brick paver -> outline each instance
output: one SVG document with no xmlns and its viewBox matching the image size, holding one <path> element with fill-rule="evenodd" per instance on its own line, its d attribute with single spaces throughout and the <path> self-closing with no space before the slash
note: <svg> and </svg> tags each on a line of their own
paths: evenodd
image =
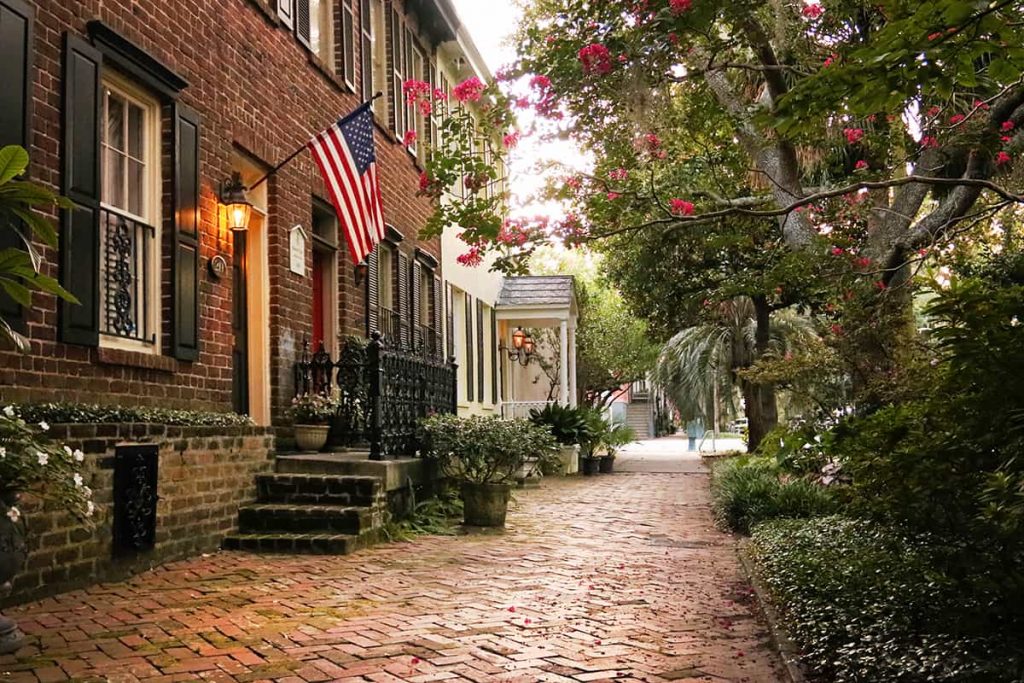
<svg viewBox="0 0 1024 683">
<path fill-rule="evenodd" d="M 777 681 L 775 662 L 741 576 L 732 538 L 712 528 L 705 474 L 621 474 L 570 480 L 545 480 L 543 488 L 518 493 L 506 534 L 419 538 L 415 542 L 383 545 L 345 557 L 265 556 L 226 552 L 168 565 L 131 580 L 70 593 L 7 611 L 35 641 L 15 656 L 0 657 L 0 681 L 197 681 L 305 683 L 319 681 L 359 682 L 498 681 Z"/>
</svg>

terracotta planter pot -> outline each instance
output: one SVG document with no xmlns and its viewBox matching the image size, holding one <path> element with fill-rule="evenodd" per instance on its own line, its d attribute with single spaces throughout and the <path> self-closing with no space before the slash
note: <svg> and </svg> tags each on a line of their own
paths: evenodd
<svg viewBox="0 0 1024 683">
<path fill-rule="evenodd" d="M 582 473 L 586 476 L 592 476 L 599 473 L 600 463 L 601 458 L 593 457 L 581 457 L 581 467 Z"/>
<path fill-rule="evenodd" d="M 13 522 L 4 513 L 0 517 L 0 597 L 6 597 L 12 589 L 11 581 L 23 567 L 27 557 L 27 546 L 25 541 L 24 526 L 23 522 Z M 24 636 L 14 621 L 0 615 L 0 655 L 12 653 L 18 650 L 24 643 Z M 0 509 L 5 511 L 18 502 L 18 494 L 10 492 L 0 492 Z"/>
<path fill-rule="evenodd" d="M 468 526 L 493 527 L 504 527 L 506 518 L 508 504 L 511 494 L 512 486 L 508 484 L 477 484 L 468 482 L 462 484 L 461 493 L 464 506 L 464 524 Z"/>
<path fill-rule="evenodd" d="M 604 456 L 599 459 L 599 472 L 605 474 L 613 473 L 614 469 L 615 456 Z"/>
<path fill-rule="evenodd" d="M 295 439 L 298 450 L 303 451 L 320 451 L 326 444 L 330 428 L 330 425 L 295 425 Z"/>
</svg>

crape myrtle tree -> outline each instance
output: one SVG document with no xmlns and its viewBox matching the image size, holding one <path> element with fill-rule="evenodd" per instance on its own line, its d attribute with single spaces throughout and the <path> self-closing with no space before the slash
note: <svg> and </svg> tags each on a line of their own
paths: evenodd
<svg viewBox="0 0 1024 683">
<path fill-rule="evenodd" d="M 486 249 L 527 249 L 533 240 L 556 238 L 570 245 L 609 241 L 609 270 L 631 302 L 667 333 L 680 329 L 672 304 L 696 321 L 700 308 L 736 295 L 750 296 L 765 322 L 774 310 L 794 306 L 816 314 L 846 361 L 862 406 L 883 401 L 878 384 L 897 383 L 911 325 L 910 305 L 915 272 L 940 265 L 944 252 L 988 229 L 989 221 L 1024 201 L 1015 167 L 1024 139 L 1019 132 L 1024 120 L 1024 12 L 1019 2 L 908 1 L 858 2 L 712 2 L 708 0 L 533 0 L 518 36 L 520 57 L 509 73 L 528 92 L 515 94 L 512 103 L 548 121 L 555 133 L 575 141 L 595 159 L 591 173 L 568 175 L 559 191 L 574 211 L 554 225 L 494 220 L 438 201 L 438 224 L 459 223 L 475 255 Z M 628 259 L 648 265 L 648 282 L 673 288 L 684 297 L 643 298 L 631 296 Z"/>
</svg>

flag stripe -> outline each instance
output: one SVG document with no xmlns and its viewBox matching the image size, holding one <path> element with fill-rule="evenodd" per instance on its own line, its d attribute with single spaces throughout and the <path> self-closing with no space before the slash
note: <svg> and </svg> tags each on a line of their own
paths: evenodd
<svg viewBox="0 0 1024 683">
<path fill-rule="evenodd" d="M 351 256 L 356 264 L 361 263 L 385 236 L 385 226 L 374 146 L 373 113 L 366 104 L 310 140 L 308 147 L 322 175 L 342 227 Z"/>
</svg>

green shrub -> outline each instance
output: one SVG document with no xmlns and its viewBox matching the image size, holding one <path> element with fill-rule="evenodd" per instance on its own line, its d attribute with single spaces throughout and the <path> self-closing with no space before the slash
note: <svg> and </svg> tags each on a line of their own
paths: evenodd
<svg viewBox="0 0 1024 683">
<path fill-rule="evenodd" d="M 16 406 L 18 414 L 28 422 L 47 422 L 51 424 L 127 423 L 151 423 L 175 426 L 244 426 L 253 424 L 249 417 L 232 413 L 179 410 L 149 407 L 131 407 L 59 402 L 61 403 L 48 403 L 22 404 Z"/>
<path fill-rule="evenodd" d="M 1024 673 L 1024 653 L 1020 586 L 1010 588 L 992 579 L 993 558 L 979 554 L 975 573 L 964 578 L 949 572 L 949 559 L 963 553 L 960 544 L 929 535 L 901 533 L 869 521 L 834 516 L 803 520 L 777 520 L 758 526 L 753 532 L 751 548 L 760 577 L 778 608 L 785 626 L 802 651 L 805 662 L 825 680 L 846 683 L 870 681 L 943 681 L 960 683 L 1018 681 Z"/>
<path fill-rule="evenodd" d="M 510 483 L 527 458 L 537 458 L 542 466 L 546 459 L 555 458 L 558 445 L 549 430 L 522 419 L 510 420 L 480 416 L 460 417 L 449 414 L 439 414 L 421 421 L 425 456 L 435 461 L 446 475 L 458 481 L 482 484 Z"/>
<path fill-rule="evenodd" d="M 781 478 L 779 469 L 771 462 L 762 458 L 741 458 L 729 458 L 716 464 L 713 471 L 711 483 L 714 513 L 719 523 L 734 531 L 749 534 L 756 524 L 768 520 L 786 517 L 809 517 L 830 514 L 836 510 L 835 497 L 830 489 L 800 478 Z"/>
<path fill-rule="evenodd" d="M 584 409 L 565 406 L 555 403 L 545 405 L 544 409 L 530 409 L 529 419 L 533 424 L 548 428 L 561 445 L 578 445 L 588 438 L 589 432 Z"/>
</svg>

